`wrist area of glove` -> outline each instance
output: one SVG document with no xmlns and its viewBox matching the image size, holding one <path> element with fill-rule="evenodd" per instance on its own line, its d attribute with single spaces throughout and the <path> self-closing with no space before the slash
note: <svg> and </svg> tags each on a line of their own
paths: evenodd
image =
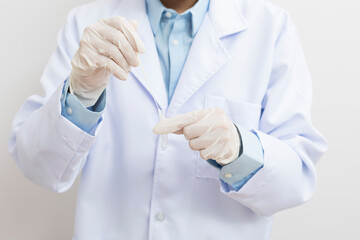
<svg viewBox="0 0 360 240">
<path fill-rule="evenodd" d="M 219 165 L 217 166 L 212 162 L 207 161 L 214 167 L 220 168 L 220 179 L 229 185 L 237 191 L 255 174 L 264 166 L 264 152 L 259 138 L 257 134 L 254 130 L 245 129 L 238 125 L 236 126 L 241 134 L 241 149 L 240 156 L 234 161 L 226 165 L 222 166 Z"/>
<path fill-rule="evenodd" d="M 232 135 L 231 133 L 232 139 L 231 143 L 232 143 L 233 154 L 228 158 L 215 161 L 222 166 L 226 165 L 238 159 L 241 154 L 242 150 L 242 146 L 241 135 L 239 130 L 235 124 L 231 122 L 228 123 L 231 125 L 232 131 Z"/>
<path fill-rule="evenodd" d="M 69 76 L 69 92 L 77 97 L 83 106 L 87 108 L 94 106 L 105 89 L 106 85 L 95 88 L 94 89 L 87 87 L 79 81 L 75 80 L 73 76 Z"/>
</svg>

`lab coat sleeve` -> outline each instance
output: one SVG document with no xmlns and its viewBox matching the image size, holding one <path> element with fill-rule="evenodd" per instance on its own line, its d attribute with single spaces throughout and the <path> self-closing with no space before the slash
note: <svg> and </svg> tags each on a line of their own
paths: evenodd
<svg viewBox="0 0 360 240">
<path fill-rule="evenodd" d="M 11 134 L 9 142 L 9 150 L 18 166 L 22 172 L 28 179 L 41 186 L 57 192 L 62 192 L 68 190 L 85 164 L 86 156 L 94 141 L 95 137 L 82 130 L 67 119 L 61 115 L 61 97 L 65 80 L 69 77 L 71 69 L 71 60 L 78 47 L 79 39 L 76 20 L 76 8 L 69 14 L 67 22 L 58 35 L 58 45 L 49 62 L 45 70 L 41 79 L 41 83 L 45 91 L 45 96 L 34 95 L 27 99 L 17 114 L 13 122 Z M 95 131 L 99 130 L 100 125 Z"/>
<path fill-rule="evenodd" d="M 313 194 L 316 182 L 315 164 L 326 149 L 326 142 L 322 136 L 313 126 L 311 120 L 311 111 L 312 93 L 311 80 L 296 29 L 291 20 L 287 17 L 274 47 L 273 64 L 267 90 L 262 102 L 262 111 L 258 129 L 251 129 L 260 140 L 264 155 L 264 166 L 238 191 L 229 188 L 228 184 L 220 183 L 221 192 L 246 206 L 258 214 L 264 216 L 269 216 L 281 210 L 299 205 L 308 200 Z"/>
</svg>

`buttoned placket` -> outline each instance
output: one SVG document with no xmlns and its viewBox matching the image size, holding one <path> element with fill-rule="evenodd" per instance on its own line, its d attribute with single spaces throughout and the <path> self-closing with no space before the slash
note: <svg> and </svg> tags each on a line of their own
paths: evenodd
<svg viewBox="0 0 360 240">
<path fill-rule="evenodd" d="M 161 193 L 162 186 L 164 179 L 161 177 L 166 173 L 162 173 L 163 165 L 171 159 L 167 155 L 167 148 L 162 147 L 161 142 L 161 138 L 159 137 L 157 145 L 157 149 L 155 158 L 154 167 L 153 179 L 152 194 L 150 210 L 149 229 L 149 239 L 161 239 L 161 233 L 166 225 L 167 219 L 171 216 L 162 207 L 161 200 L 162 202 Z M 186 22 L 189 15 L 183 16 L 168 11 L 163 13 L 163 19 L 166 24 L 170 24 L 171 30 L 168 41 L 168 45 L 170 60 L 169 88 L 174 89 L 182 69 L 177 68 L 179 72 L 175 72 L 172 66 L 181 65 L 181 60 L 179 60 L 179 54 L 183 54 L 183 44 L 184 44 L 182 36 L 186 27 L 190 27 L 185 24 L 191 24 Z M 171 93 L 169 92 L 169 96 L 173 94 Z"/>
</svg>

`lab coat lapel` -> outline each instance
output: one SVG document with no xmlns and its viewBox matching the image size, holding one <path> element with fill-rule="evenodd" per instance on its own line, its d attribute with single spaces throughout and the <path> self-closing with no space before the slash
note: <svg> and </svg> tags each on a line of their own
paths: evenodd
<svg viewBox="0 0 360 240">
<path fill-rule="evenodd" d="M 141 66 L 132 69 L 132 73 L 136 78 L 149 93 L 156 100 L 159 105 L 161 109 L 166 109 L 168 104 L 168 99 L 165 85 L 164 80 L 162 73 L 158 55 L 154 39 L 150 24 L 147 17 L 143 24 L 141 29 L 139 29 L 139 35 L 142 40 L 145 44 L 146 50 L 145 54 L 139 55 L 141 63 L 143 67 L 144 71 L 142 71 Z"/>
<path fill-rule="evenodd" d="M 212 0 L 210 5 L 208 14 L 206 15 L 200 28 L 192 43 L 187 59 L 168 109 L 169 113 L 173 112 L 180 107 L 214 75 L 217 72 L 224 66 L 231 56 L 220 39 L 223 37 L 237 33 L 247 29 L 246 23 L 237 6 L 231 1 Z"/>
<path fill-rule="evenodd" d="M 125 18 L 129 20 L 138 20 L 138 33 L 146 48 L 145 54 L 139 54 L 140 60 L 145 72 L 142 71 L 141 66 L 134 68 L 130 71 L 144 88 L 152 97 L 159 105 L 161 109 L 166 109 L 168 104 L 168 99 L 160 64 L 155 42 L 152 31 L 151 26 L 146 13 L 146 8 L 144 0 L 133 0 L 131 1 L 123 1 L 120 5 L 120 10 Z"/>
</svg>

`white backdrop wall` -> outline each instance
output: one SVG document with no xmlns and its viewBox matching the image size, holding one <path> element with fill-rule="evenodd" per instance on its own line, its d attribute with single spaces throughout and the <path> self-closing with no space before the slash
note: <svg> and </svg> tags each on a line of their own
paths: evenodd
<svg viewBox="0 0 360 240">
<path fill-rule="evenodd" d="M 272 237 L 273 240 L 316 240 L 320 239 L 333 240 L 360 240 L 360 149 L 359 145 L 360 123 L 360 0 L 271 0 L 277 4 L 288 10 L 297 26 L 312 75 L 314 88 L 313 117 L 314 124 L 329 140 L 329 150 L 318 165 L 318 185 L 316 193 L 311 201 L 302 206 L 276 214 Z M 22 176 L 7 151 L 7 143 L 12 119 L 21 105 L 28 96 L 35 93 L 42 94 L 39 80 L 43 70 L 56 44 L 56 36 L 70 9 L 89 0 L 56 1 L 32 0 L 0 1 L 0 61 L 1 83 L 0 106 L 1 111 L 0 138 L 0 240 L 60 240 L 71 239 L 73 227 L 76 194 L 78 186 L 76 183 L 67 193 L 59 194 L 53 193 L 36 186 Z"/>
</svg>

